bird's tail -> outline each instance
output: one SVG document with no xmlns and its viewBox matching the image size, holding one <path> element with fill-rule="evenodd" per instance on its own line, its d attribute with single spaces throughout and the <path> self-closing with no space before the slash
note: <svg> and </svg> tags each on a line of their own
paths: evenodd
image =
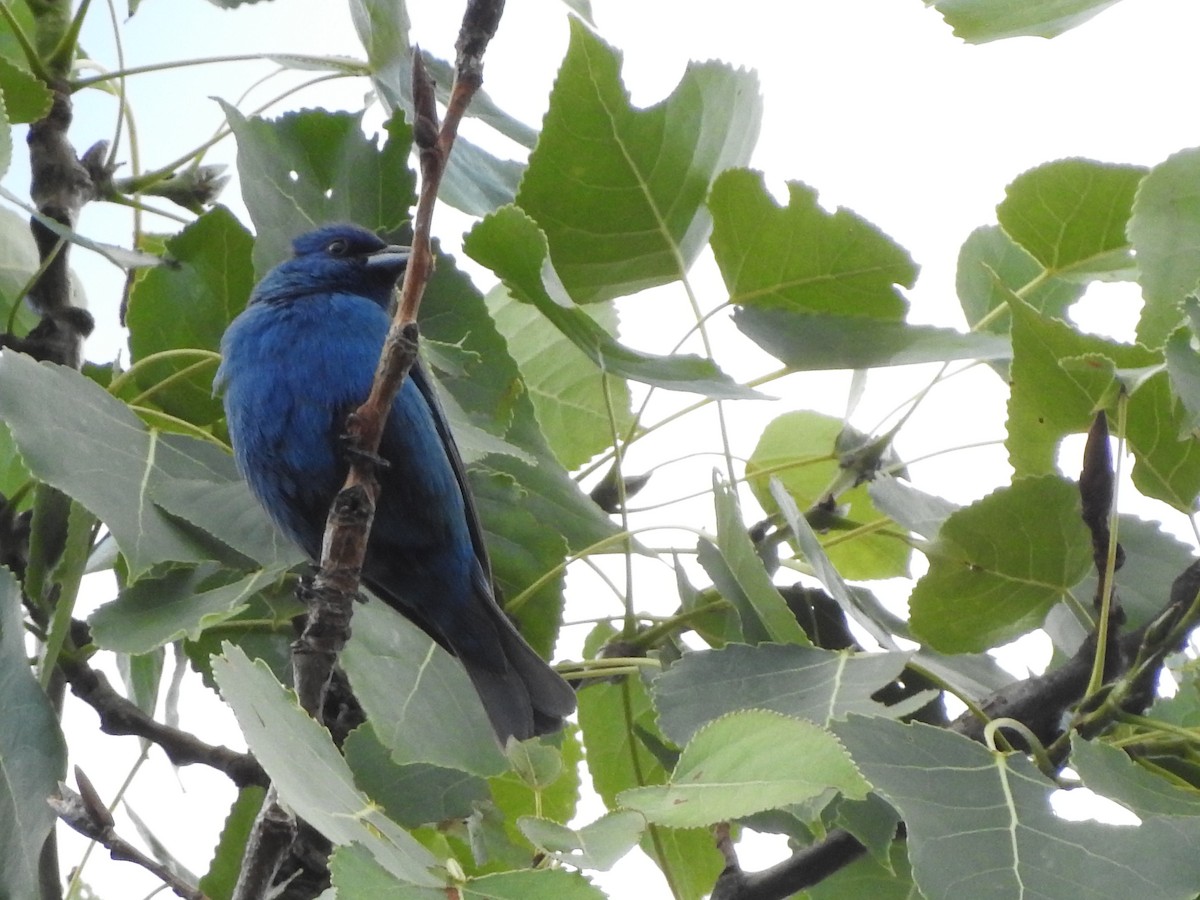
<svg viewBox="0 0 1200 900">
<path fill-rule="evenodd" d="M 575 710 L 575 691 L 526 642 L 506 616 L 496 608 L 496 631 L 501 643 L 506 664 L 505 670 L 501 671 L 465 657 L 461 660 L 483 704 L 495 731 L 503 743 L 511 735 L 520 740 L 556 731 L 562 727 L 564 719 Z"/>
</svg>

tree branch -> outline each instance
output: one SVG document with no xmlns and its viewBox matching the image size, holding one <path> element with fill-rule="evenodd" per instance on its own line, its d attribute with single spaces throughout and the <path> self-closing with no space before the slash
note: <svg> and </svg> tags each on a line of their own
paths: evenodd
<svg viewBox="0 0 1200 900">
<path fill-rule="evenodd" d="M 432 272 L 431 223 L 439 186 L 464 113 L 482 82 L 482 56 L 503 12 L 503 0 L 468 0 L 457 44 L 456 75 L 444 123 L 439 127 L 433 86 L 422 63 L 419 48 L 413 51 L 414 141 L 418 149 L 421 173 L 421 188 L 414 217 L 412 246 L 399 300 L 367 400 L 346 421 L 350 468 L 345 484 L 333 502 L 326 525 L 319 571 L 311 585 L 300 592 L 309 609 L 305 628 L 293 646 L 293 675 L 299 703 L 320 722 L 324 699 L 337 659 L 346 643 L 378 493 L 373 466 L 388 413 L 417 356 L 418 329 L 416 322 L 425 286 Z M 261 896 L 244 876 L 248 871 L 277 873 L 284 857 L 295 843 L 266 841 L 263 831 L 280 818 L 291 818 L 279 805 L 272 790 L 254 826 L 233 900 L 250 900 Z"/>
</svg>

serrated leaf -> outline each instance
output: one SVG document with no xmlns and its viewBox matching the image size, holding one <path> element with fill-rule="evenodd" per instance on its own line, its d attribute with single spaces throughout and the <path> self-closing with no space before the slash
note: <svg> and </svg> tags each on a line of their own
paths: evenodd
<svg viewBox="0 0 1200 900">
<path fill-rule="evenodd" d="M 1019 175 L 1006 189 L 1006 197 L 997 208 L 998 221 L 1010 237 L 1040 263 L 1049 275 L 1079 280 L 1128 278 L 1135 268 L 1126 231 L 1135 192 L 1148 170 L 1140 166 L 1107 164 L 1077 158 L 1048 162 Z"/>
<path fill-rule="evenodd" d="M 1000 0 L 931 0 L 931 3 L 954 29 L 954 33 L 966 42 L 979 43 L 1020 36 L 1034 36 L 1052 38 L 1082 24 L 1108 7 L 1115 4 L 1117 0 Z"/>
<path fill-rule="evenodd" d="M 825 725 L 852 712 L 867 715 L 897 715 L 871 696 L 901 674 L 911 655 L 905 652 L 854 654 L 793 645 L 761 644 L 754 646 L 731 643 L 718 650 L 688 653 L 653 682 L 653 694 L 663 732 L 676 744 L 682 746 L 705 724 L 731 712 L 754 708 L 763 709 Z"/>
<path fill-rule="evenodd" d="M 352 637 L 339 659 L 379 738 L 398 763 L 431 763 L 482 776 L 497 774 L 505 769 L 505 760 L 497 745 L 488 717 L 461 664 L 412 623 L 383 604 L 375 601 L 357 609 Z"/>
<path fill-rule="evenodd" d="M 37 248 L 29 228 L 29 222 L 11 209 L 0 207 L 0 316 L 7 322 L 15 304 L 17 309 L 14 321 L 14 333 L 25 334 L 35 326 L 40 318 L 25 301 L 23 290 L 30 277 L 39 268 L 40 262 Z"/>
<path fill-rule="evenodd" d="M 679 85 L 667 99 L 645 110 L 634 109 L 620 80 L 620 55 L 578 21 L 572 19 L 569 49 L 554 84 L 540 138 L 518 190 L 516 204 L 530 214 L 547 234 L 552 262 L 570 296 L 583 303 L 615 297 L 682 278 L 705 244 L 712 224 L 704 200 L 713 178 L 725 168 L 746 163 L 757 138 L 762 109 L 754 74 L 714 62 L 689 64 Z"/>
<path fill-rule="evenodd" d="M 0 91 L 3 95 L 3 107 L 10 123 L 32 123 L 42 118 L 49 112 L 53 98 L 52 92 L 42 81 L 25 69 L 17 67 L 8 59 L 0 55 Z M 1 175 L 7 166 L 0 166 Z"/>
<path fill-rule="evenodd" d="M 729 170 L 715 181 L 709 200 L 714 222 L 711 244 L 733 304 L 895 321 L 902 320 L 908 305 L 896 286 L 913 287 L 918 270 L 906 251 L 872 225 L 847 209 L 828 214 L 818 205 L 816 191 L 798 182 L 788 183 L 788 206 L 780 208 L 767 191 L 761 173 L 748 170 Z"/>
<path fill-rule="evenodd" d="M 1137 331 L 1139 342 L 1151 347 L 1160 346 L 1183 319 L 1181 304 L 1200 282 L 1200 147 L 1179 151 L 1151 169 L 1142 181 L 1134 201 L 1128 228 L 1129 238 L 1137 257 L 1144 304 Z"/>
<path fill-rule="evenodd" d="M 400 827 L 382 815 L 354 785 L 353 776 L 327 732 L 298 707 L 293 695 L 280 685 L 262 662 L 251 662 L 240 649 L 226 643 L 224 655 L 213 659 L 213 672 L 223 697 L 231 706 L 252 752 L 271 778 L 282 802 L 336 845 L 362 844 L 380 866 L 395 877 L 418 886 L 436 888 L 445 883 L 433 873 L 438 861 Z"/>
<path fill-rule="evenodd" d="M 914 634 L 942 652 L 969 652 L 985 650 L 1038 626 L 1052 605 L 1083 578 L 1091 564 L 1091 537 L 1082 522 L 1077 486 L 1058 476 L 1043 476 L 1020 479 L 953 513 L 943 525 L 928 552 L 930 569 L 917 583 L 910 598 L 911 622 Z"/>
<path fill-rule="evenodd" d="M 657 355 L 635 350 L 620 343 L 575 303 L 547 254 L 547 237 L 530 216 L 516 206 L 506 206 L 491 214 L 469 232 L 464 242 L 464 251 L 478 262 L 493 270 L 513 295 L 533 306 L 600 369 L 628 379 L 672 390 L 683 390 L 726 399 L 757 397 L 755 392 L 732 381 L 711 360 L 687 354 Z"/>
<path fill-rule="evenodd" d="M 0 728 L 0 895 L 14 898 L 39 896 L 39 861 L 44 842 L 56 822 L 55 815 L 46 801 L 56 790 L 58 782 L 65 776 L 66 748 L 54 708 L 33 675 L 28 659 L 21 613 L 20 587 L 10 570 L 0 567 L 0 712 L 11 727 Z"/>
<path fill-rule="evenodd" d="M 703 727 L 685 747 L 667 785 L 631 789 L 619 794 L 618 801 L 624 806 L 640 811 L 649 821 L 676 826 L 700 826 L 811 799 L 832 788 L 861 800 L 870 789 L 835 737 L 814 724 L 767 711 L 751 710 L 730 714 Z"/>
<path fill-rule="evenodd" d="M 1014 897 L 1056 900 L 1064 895 L 1110 900 L 1147 896 L 1169 900 L 1193 900 L 1200 877 L 1200 857 L 1180 853 L 1178 848 L 1193 846 L 1200 834 L 1200 820 L 1159 817 L 1144 819 L 1141 827 L 1123 827 L 1059 819 L 1048 802 L 1057 785 L 1038 772 L 1023 754 L 999 754 L 952 732 L 920 724 L 904 725 L 888 720 L 853 718 L 832 726 L 873 786 L 900 812 L 907 826 L 907 843 L 917 885 L 928 900 L 1009 900 Z"/>
</svg>

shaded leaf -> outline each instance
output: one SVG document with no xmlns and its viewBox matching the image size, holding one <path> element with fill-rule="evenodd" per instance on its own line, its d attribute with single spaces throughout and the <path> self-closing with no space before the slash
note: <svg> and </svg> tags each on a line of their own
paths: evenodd
<svg viewBox="0 0 1200 900">
<path fill-rule="evenodd" d="M 352 775 L 327 732 L 298 707 L 292 694 L 280 685 L 262 662 L 251 662 L 240 649 L 227 644 L 224 656 L 213 659 L 213 671 L 223 697 L 230 704 L 250 748 L 273 781 L 282 802 L 336 845 L 363 844 L 373 859 L 395 878 L 423 887 L 440 887 L 444 882 L 433 873 L 438 861 L 408 834 L 377 810 L 355 786 Z"/>
<path fill-rule="evenodd" d="M 1038 626 L 1052 605 L 1085 576 L 1091 563 L 1091 538 L 1080 518 L 1080 501 L 1076 485 L 1055 475 L 1020 479 L 951 514 L 927 551 L 930 569 L 917 583 L 910 598 L 912 629 L 917 636 L 942 652 L 972 652 L 990 648 Z"/>
<path fill-rule="evenodd" d="M 1141 827 L 1117 827 L 1091 822 L 1073 822 L 1055 817 L 1048 800 L 1058 786 L 1037 771 L 1024 755 L 996 753 L 961 736 L 923 724 L 903 725 L 886 720 L 854 718 L 832 726 L 873 786 L 901 813 L 908 830 L 908 848 L 917 884 L 928 900 L 955 900 L 967 896 L 983 900 L 1006 900 L 1018 896 L 1048 900 L 1068 894 L 1110 900 L 1141 896 L 1193 900 L 1200 877 L 1200 857 L 1178 853 L 1179 846 L 1191 846 L 1200 834 L 1200 820 L 1159 817 L 1144 820 Z"/>
<path fill-rule="evenodd" d="M 905 652 L 859 654 L 792 645 L 762 644 L 755 646 L 729 644 L 718 650 L 687 653 L 653 682 L 653 694 L 663 732 L 676 744 L 682 746 L 705 724 L 728 713 L 748 709 L 763 709 L 825 725 L 852 712 L 868 715 L 898 716 L 903 710 L 890 710 L 871 696 L 900 675 L 911 656 Z"/>
<path fill-rule="evenodd" d="M 58 782 L 65 777 L 66 749 L 55 711 L 30 669 L 21 614 L 20 586 L 9 569 L 0 568 L 0 709 L 9 727 L 0 728 L 0 894 L 11 898 L 39 896 L 38 862 L 43 843 L 55 824 L 55 815 L 45 800 L 56 791 Z"/>
<path fill-rule="evenodd" d="M 741 307 L 734 312 L 733 321 L 741 331 L 786 365 L 798 371 L 871 368 L 965 359 L 1006 360 L 1012 355 L 1009 342 L 1000 336 L 982 333 L 961 333 L 951 329 L 860 317 L 819 314 L 776 308 Z"/>
<path fill-rule="evenodd" d="M 381 743 L 387 747 L 398 763 L 430 763 L 482 776 L 497 774 L 506 767 L 485 710 L 462 665 L 411 622 L 381 602 L 371 602 L 355 611 L 355 629 L 339 660 Z"/>
<path fill-rule="evenodd" d="M 1161 346 L 1183 318 L 1181 304 L 1200 282 L 1200 147 L 1179 151 L 1153 168 L 1142 181 L 1137 193 L 1128 227 L 1129 238 L 1137 257 L 1144 304 L 1137 331 L 1139 342 L 1151 347 Z"/>
</svg>

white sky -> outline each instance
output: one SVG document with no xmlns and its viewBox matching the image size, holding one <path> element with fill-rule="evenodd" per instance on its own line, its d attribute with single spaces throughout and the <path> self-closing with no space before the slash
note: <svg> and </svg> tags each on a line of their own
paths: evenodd
<svg viewBox="0 0 1200 900">
<path fill-rule="evenodd" d="M 795 178 L 820 189 L 823 204 L 849 206 L 906 246 L 923 269 L 912 299 L 914 321 L 962 326 L 953 287 L 957 248 L 973 228 L 992 221 L 1005 185 L 1029 166 L 1068 155 L 1149 165 L 1200 141 L 1195 99 L 1200 7 L 1194 0 L 1144 0 L 1119 4 L 1088 24 L 1054 41 L 1022 39 L 979 47 L 963 45 L 921 0 L 743 0 L 736 4 L 711 0 L 593 0 L 600 33 L 625 53 L 624 78 L 637 104 L 655 103 L 674 87 L 688 59 L 718 58 L 759 71 L 766 109 L 755 165 L 765 170 L 773 187 Z M 198 0 L 147 0 L 125 29 L 127 64 L 263 50 L 362 55 L 343 7 L 324 0 L 288 0 L 224 12 Z M 145 167 L 173 159 L 208 136 L 222 121 L 211 95 L 233 100 L 267 68 L 258 64 L 191 68 L 166 78 L 142 76 L 129 82 Z M 487 60 L 486 87 L 501 105 L 532 124 L 539 122 L 566 39 L 566 11 L 556 0 L 511 1 Z M 203 871 L 230 795 L 225 780 L 192 766 L 175 777 L 155 750 L 155 774 L 129 794 L 137 811 L 197 873 Z M 1004 393 L 993 374 L 980 372 L 917 413 L 899 447 L 907 456 L 1002 435 Z M 1008 479 L 1003 452 L 996 448 L 941 457 L 912 470 L 918 483 L 965 503 Z M 774 386 L 785 402 L 734 421 L 739 451 L 748 454 L 766 417 L 794 408 L 814 408 L 840 416 L 849 379 L 835 375 Z M 92 359 L 109 359 L 121 342 L 115 324 L 120 276 L 75 251 L 101 331 L 91 345 Z M 1127 337 L 1138 307 L 1129 289 L 1106 287 L 1091 293 L 1079 320 L 1090 328 Z M 461 5 L 445 0 L 411 0 L 417 41 L 450 58 Z M 856 424 L 868 428 L 931 375 L 925 370 L 884 373 L 871 382 Z M 105 897 L 140 897 L 155 885 L 132 866 L 96 859 L 86 877 Z M 94 714 L 77 711 L 68 722 L 73 747 L 114 749 L 127 763 L 137 755 L 136 741 L 96 736 Z M 208 740 L 237 741 L 222 724 L 221 708 L 201 690 L 186 700 L 186 722 Z M 113 102 L 81 100 L 74 134 L 78 149 L 112 133 Z M 667 890 L 648 864 L 623 864 L 612 894 L 663 897 Z M 96 205 L 86 211 L 81 228 L 93 237 L 128 242 L 128 214 Z M 292 106 L 357 106 L 368 86 L 359 80 L 301 96 Z M 98 4 L 84 38 L 88 53 L 111 69 L 117 65 Z M 746 350 L 728 369 L 741 378 L 773 369 L 730 329 L 729 339 Z M 104 797 L 112 797 L 124 773 L 120 764 L 103 773 L 89 755 L 80 757 Z M 696 272 L 703 298 L 719 303 L 722 288 L 710 261 Z M 755 869 L 784 855 L 778 842 L 759 853 L 743 852 L 743 865 Z M 628 303 L 632 342 L 645 343 L 644 316 Z M 452 246 L 454 216 L 435 218 L 435 230 Z M 209 160 L 233 161 L 233 146 L 227 141 Z M 16 170 L 5 183 L 22 192 L 28 179 Z M 270 85 L 254 94 L 261 100 L 279 89 Z M 108 589 L 99 587 L 95 602 L 110 599 Z M 958 477 L 946 482 L 950 458 Z M 235 191 L 223 199 L 238 210 Z M 663 309 L 681 309 L 668 297 Z"/>
</svg>

